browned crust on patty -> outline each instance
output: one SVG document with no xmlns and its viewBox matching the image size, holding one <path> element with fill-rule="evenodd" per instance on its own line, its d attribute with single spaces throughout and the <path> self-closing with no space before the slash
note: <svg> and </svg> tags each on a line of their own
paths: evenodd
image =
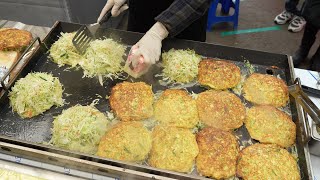
<svg viewBox="0 0 320 180">
<path fill-rule="evenodd" d="M 227 91 L 217 91 L 211 90 L 200 93 L 196 101 L 200 120 L 205 124 L 209 126 L 224 130 L 230 130 L 238 128 L 242 126 L 246 115 L 245 107 L 237 96 Z"/>
<path fill-rule="evenodd" d="M 170 126 L 180 127 L 187 128 L 191 128 L 195 127 L 199 120 L 196 102 L 188 93 L 187 91 L 178 89 L 168 89 L 163 92 L 158 100 L 154 106 L 154 115 L 156 120 L 163 124 Z"/>
<path fill-rule="evenodd" d="M 249 132 L 251 137 L 263 143 L 269 143 L 276 144 L 282 147 L 289 147 L 295 143 L 296 137 L 296 126 L 290 117 L 290 116 L 283 112 L 272 106 L 254 106 L 247 111 L 247 116 L 245 122 L 246 127 Z"/>
<path fill-rule="evenodd" d="M 245 81 L 243 87 L 243 91 L 245 99 L 255 104 L 264 105 L 271 105 L 277 107 L 282 107 L 286 105 L 289 99 L 288 87 L 287 86 L 283 80 L 278 78 L 271 75 L 254 73 L 255 74 L 250 75 Z"/>
<path fill-rule="evenodd" d="M 21 30 L 12 28 L 5 28 L 7 29 L 0 30 L 0 49 L 1 51 L 8 50 L 16 50 L 20 51 L 23 48 L 29 45 L 32 40 L 32 34 L 29 32 L 25 30 Z"/>
<path fill-rule="evenodd" d="M 148 164 L 153 167 L 169 170 L 180 172 L 190 173 L 192 170 L 194 165 L 195 159 L 199 152 L 198 146 L 196 141 L 196 137 L 190 129 L 180 128 L 170 126 L 164 126 L 160 125 L 155 127 L 153 131 L 153 139 L 152 148 L 149 155 Z"/>
<path fill-rule="evenodd" d="M 199 149 L 199 153 L 196 159 L 197 170 L 201 175 L 206 176 L 217 179 L 223 179 L 231 177 L 236 174 L 236 167 L 237 159 L 239 152 L 239 146 L 236 137 L 232 133 L 213 128 L 208 127 L 200 131 L 197 135 L 197 141 Z"/>
<path fill-rule="evenodd" d="M 281 179 L 292 180 L 300 180 L 300 175 L 298 166 L 296 161 L 294 157 L 285 149 L 283 149 L 276 145 L 272 144 L 254 144 L 242 150 L 238 159 L 237 170 L 237 175 L 245 180 L 277 180 Z"/>
<path fill-rule="evenodd" d="M 124 83 L 119 83 L 111 89 L 111 95 L 109 99 L 111 108 L 115 113 L 120 120 L 125 121 L 134 121 L 143 120 L 149 118 L 153 116 L 153 94 L 151 86 L 150 86 L 143 82 L 129 83 L 131 82 L 122 82 Z"/>
<path fill-rule="evenodd" d="M 130 162 L 140 162 L 144 161 L 147 157 L 152 146 L 152 133 L 144 126 L 142 122 L 136 121 L 129 122 L 120 122 L 106 132 L 105 136 L 101 138 L 98 149 L 97 155 L 102 157 L 125 161 Z"/>
<path fill-rule="evenodd" d="M 206 60 L 202 60 L 199 64 L 199 68 L 198 79 L 199 83 L 202 85 L 208 86 L 216 90 L 224 90 L 226 89 L 235 87 L 241 80 L 241 73 L 240 68 L 233 63 L 229 62 L 225 60 L 207 59 Z"/>
</svg>

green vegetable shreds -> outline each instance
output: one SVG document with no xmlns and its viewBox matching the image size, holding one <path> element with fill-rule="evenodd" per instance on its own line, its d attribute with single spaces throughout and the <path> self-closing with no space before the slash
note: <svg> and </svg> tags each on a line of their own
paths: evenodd
<svg viewBox="0 0 320 180">
<path fill-rule="evenodd" d="M 69 65 L 72 67 L 74 67 L 79 64 L 79 62 L 83 60 L 83 57 L 79 54 L 78 53 L 72 42 L 73 36 L 74 38 L 75 33 L 61 33 L 61 37 L 53 44 L 49 51 L 50 55 L 52 58 L 53 62 L 57 63 L 59 67 L 60 66 Z"/>
<path fill-rule="evenodd" d="M 113 76 L 117 77 L 118 73 L 120 73 L 123 69 L 122 65 L 120 64 L 124 62 L 123 55 L 124 57 L 125 53 L 126 48 L 124 45 L 120 44 L 115 41 L 111 39 L 106 39 L 102 40 L 97 40 L 90 42 L 90 44 L 85 53 L 85 60 L 80 63 L 80 65 L 84 70 L 84 74 L 86 77 L 90 77 L 99 76 L 112 78 Z"/>
<path fill-rule="evenodd" d="M 187 83 L 192 81 L 197 77 L 198 73 L 198 65 L 201 60 L 201 56 L 196 54 L 194 50 L 178 50 L 172 49 L 162 54 L 163 62 L 163 75 L 165 79 L 166 77 L 169 81 L 173 81 L 181 83 Z"/>
<path fill-rule="evenodd" d="M 22 118 L 30 118 L 37 115 L 41 114 L 55 105 L 58 106 L 63 106 L 64 102 L 62 98 L 63 89 L 61 84 L 58 78 L 54 77 L 50 74 L 46 73 L 41 73 L 30 73 L 25 77 L 16 82 L 14 86 L 9 94 L 10 104 L 14 111 L 18 113 Z"/>
<path fill-rule="evenodd" d="M 105 115 L 95 108 L 91 106 L 83 106 L 77 105 L 75 106 L 63 111 L 62 114 L 56 117 L 53 122 L 52 137 L 50 143 L 58 147 L 74 151 L 78 151 L 83 153 L 94 154 L 96 153 L 101 137 L 105 134 L 109 121 Z"/>
</svg>

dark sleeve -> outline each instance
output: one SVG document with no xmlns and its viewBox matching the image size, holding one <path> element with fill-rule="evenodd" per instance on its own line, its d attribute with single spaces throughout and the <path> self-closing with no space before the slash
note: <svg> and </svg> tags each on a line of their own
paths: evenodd
<svg viewBox="0 0 320 180">
<path fill-rule="evenodd" d="M 171 36 L 175 36 L 186 28 L 196 20 L 203 16 L 207 10 L 210 4 L 211 0 L 176 0 L 171 4 L 172 5 L 155 18 L 155 20 L 161 22 L 166 27 L 169 32 L 170 37 Z"/>
</svg>

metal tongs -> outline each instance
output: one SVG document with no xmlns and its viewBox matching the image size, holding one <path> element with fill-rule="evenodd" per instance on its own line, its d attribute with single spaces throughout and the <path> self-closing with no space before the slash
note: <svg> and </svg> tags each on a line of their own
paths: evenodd
<svg viewBox="0 0 320 180">
<path fill-rule="evenodd" d="M 293 85 L 292 85 L 288 87 L 290 95 L 292 95 L 303 108 L 306 112 L 313 120 L 315 122 L 316 126 L 320 127 L 320 111 L 318 107 L 313 103 L 306 93 L 304 93 L 301 87 L 301 83 L 299 78 L 296 78 Z"/>
</svg>

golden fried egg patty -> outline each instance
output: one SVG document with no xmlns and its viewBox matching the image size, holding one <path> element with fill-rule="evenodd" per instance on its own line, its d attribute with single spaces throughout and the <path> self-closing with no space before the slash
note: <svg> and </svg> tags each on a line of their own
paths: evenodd
<svg viewBox="0 0 320 180">
<path fill-rule="evenodd" d="M 209 126 L 217 128 L 224 130 L 228 130 L 235 129 L 241 127 L 245 118 L 246 113 L 245 108 L 240 99 L 235 95 L 227 91 L 219 91 L 209 90 L 211 91 L 206 91 L 199 94 L 196 100 L 199 114 L 200 121 Z"/>
<path fill-rule="evenodd" d="M 280 147 L 276 145 L 270 144 L 254 144 L 242 150 L 238 159 L 237 170 L 237 175 L 245 180 L 278 180 L 282 179 L 293 180 L 300 180 L 299 168 L 295 159 L 287 150 Z"/>
<path fill-rule="evenodd" d="M 218 179 L 233 177 L 236 173 L 236 165 L 237 159 L 239 152 L 239 148 L 237 140 L 235 136 L 231 132 L 224 131 L 209 127 L 202 130 L 197 134 L 197 141 L 199 148 L 199 154 L 196 159 L 197 170 L 201 175 Z"/>
<path fill-rule="evenodd" d="M 152 133 L 140 122 L 134 121 L 136 122 L 121 122 L 117 124 L 111 129 L 107 132 L 105 136 L 101 140 L 98 149 L 97 155 L 102 157 L 131 162 L 140 162 L 146 159 L 151 148 L 152 144 Z"/>
<path fill-rule="evenodd" d="M 21 48 L 28 46 L 32 40 L 32 34 L 29 32 L 25 30 L 21 30 L 13 28 L 8 28 L 4 29 L 1 29 L 0 32 L 0 51 L 5 50 L 21 50 Z"/>
<path fill-rule="evenodd" d="M 198 82 L 202 85 L 208 86 L 216 90 L 224 90 L 226 89 L 235 87 L 241 80 L 241 73 L 240 68 L 233 63 L 224 60 L 206 59 L 207 60 L 202 60 L 199 64 Z"/>
<path fill-rule="evenodd" d="M 188 129 L 174 127 L 164 126 L 156 126 L 153 132 L 153 140 L 152 147 L 149 158 L 148 163 L 150 166 L 158 168 L 180 172 L 191 172 L 194 164 L 195 159 L 199 151 L 195 135 Z"/>
<path fill-rule="evenodd" d="M 112 88 L 111 95 L 109 99 L 111 108 L 115 113 L 120 120 L 125 121 L 134 121 L 143 120 L 149 118 L 153 115 L 153 94 L 151 86 L 150 86 L 143 82 L 129 83 L 131 82 L 124 82 L 116 85 Z"/>
<path fill-rule="evenodd" d="M 296 136 L 296 126 L 290 117 L 290 116 L 283 112 L 272 106 L 254 106 L 248 110 L 247 115 L 245 122 L 245 125 L 249 132 L 251 137 L 263 143 L 269 143 L 276 144 L 282 147 L 288 147 L 295 143 Z"/>
<path fill-rule="evenodd" d="M 158 101 L 155 103 L 154 110 L 155 119 L 161 123 L 166 125 L 178 127 L 189 128 L 193 128 L 198 123 L 199 119 L 197 109 L 196 102 L 185 90 L 169 89 L 163 92 L 160 97 Z"/>
<path fill-rule="evenodd" d="M 271 75 L 254 73 L 254 74 L 250 75 L 245 81 L 243 87 L 243 91 L 245 99 L 255 104 L 264 105 L 271 105 L 277 107 L 282 107 L 286 105 L 289 99 L 288 88 L 284 81 L 278 78 Z"/>
</svg>

